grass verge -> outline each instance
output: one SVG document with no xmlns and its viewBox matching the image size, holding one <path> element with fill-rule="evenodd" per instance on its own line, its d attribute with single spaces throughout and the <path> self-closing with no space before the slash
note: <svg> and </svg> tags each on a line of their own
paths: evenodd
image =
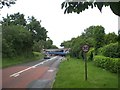
<svg viewBox="0 0 120 90">
<path fill-rule="evenodd" d="M 10 58 L 3 58 L 2 61 L 2 66 L 0 67 L 4 68 L 16 65 L 29 62 L 42 59 L 43 58 L 43 54 L 42 54 L 38 52 L 33 52 L 33 55 L 23 56 L 25 55 L 19 56 L 18 56 Z"/>
<path fill-rule="evenodd" d="M 88 79 L 89 80 L 85 81 L 84 76 L 84 62 L 82 60 L 78 59 L 69 58 L 71 59 L 68 61 L 63 61 L 60 65 L 59 70 L 57 74 L 55 84 L 54 82 L 53 88 L 118 88 L 118 75 L 114 73 L 111 73 L 107 71 L 95 66 L 93 63 L 94 62 L 88 62 Z"/>
</svg>

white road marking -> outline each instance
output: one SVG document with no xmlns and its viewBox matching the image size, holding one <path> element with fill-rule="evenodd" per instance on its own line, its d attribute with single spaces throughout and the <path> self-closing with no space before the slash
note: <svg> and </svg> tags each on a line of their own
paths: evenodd
<svg viewBox="0 0 120 90">
<path fill-rule="evenodd" d="M 20 71 L 15 73 L 9 76 L 12 77 L 17 77 L 22 73 L 30 69 L 35 68 L 40 65 L 45 63 L 46 62 L 54 59 L 58 57 L 56 56 L 52 58 L 44 61 L 32 66 Z"/>
<path fill-rule="evenodd" d="M 55 70 L 51 69 L 49 70 L 47 71 L 49 72 L 53 72 Z"/>
<path fill-rule="evenodd" d="M 15 76 L 14 74 L 14 77 L 18 77 L 19 75 L 20 74 L 16 74 Z"/>
</svg>

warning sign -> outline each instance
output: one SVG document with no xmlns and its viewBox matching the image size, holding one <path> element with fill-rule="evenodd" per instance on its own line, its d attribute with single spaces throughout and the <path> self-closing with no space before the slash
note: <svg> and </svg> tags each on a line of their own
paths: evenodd
<svg viewBox="0 0 120 90">
<path fill-rule="evenodd" d="M 88 52 L 89 50 L 89 45 L 85 44 L 87 45 L 83 45 L 82 48 L 82 49 L 84 52 Z"/>
</svg>

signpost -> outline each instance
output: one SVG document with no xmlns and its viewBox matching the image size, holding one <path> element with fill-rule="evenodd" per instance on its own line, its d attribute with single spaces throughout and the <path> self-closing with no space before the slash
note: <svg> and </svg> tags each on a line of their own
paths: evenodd
<svg viewBox="0 0 120 90">
<path fill-rule="evenodd" d="M 89 50 L 89 46 L 86 44 L 82 46 L 83 56 L 84 56 L 85 66 L 85 80 L 87 80 L 87 59 L 86 54 Z"/>
</svg>

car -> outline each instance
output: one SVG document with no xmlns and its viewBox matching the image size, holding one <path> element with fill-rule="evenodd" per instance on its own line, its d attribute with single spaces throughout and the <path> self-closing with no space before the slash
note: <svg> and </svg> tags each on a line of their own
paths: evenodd
<svg viewBox="0 0 120 90">
<path fill-rule="evenodd" d="M 44 58 L 45 59 L 50 59 L 50 56 L 49 55 L 45 55 Z"/>
</svg>

